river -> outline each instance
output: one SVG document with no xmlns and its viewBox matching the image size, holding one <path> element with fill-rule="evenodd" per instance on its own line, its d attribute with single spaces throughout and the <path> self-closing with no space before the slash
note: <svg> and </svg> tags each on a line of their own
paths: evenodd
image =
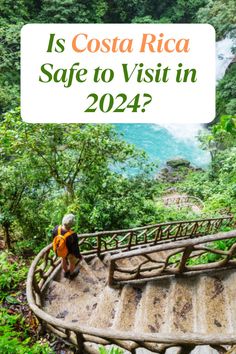
<svg viewBox="0 0 236 354">
<path fill-rule="evenodd" d="M 138 147 L 146 151 L 151 161 L 158 161 L 160 167 L 164 165 L 167 160 L 176 157 L 181 157 L 190 161 L 194 166 L 199 167 L 206 168 L 210 161 L 210 156 L 208 152 L 201 149 L 199 141 L 197 137 L 199 132 L 204 128 L 200 125 L 166 125 L 161 126 L 153 124 L 115 124 L 116 128 L 123 136 L 126 141 L 134 144 Z M 216 43 L 216 82 L 222 78 L 228 66 L 233 58 L 231 48 L 233 45 L 233 40 L 227 36 L 226 38 Z"/>
</svg>

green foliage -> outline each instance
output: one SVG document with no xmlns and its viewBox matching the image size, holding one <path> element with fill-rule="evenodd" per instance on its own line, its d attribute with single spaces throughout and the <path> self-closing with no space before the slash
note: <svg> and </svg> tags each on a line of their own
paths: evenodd
<svg viewBox="0 0 236 354">
<path fill-rule="evenodd" d="M 23 123 L 20 118 L 19 103 L 20 43 L 20 29 L 26 22 L 57 23 L 126 23 L 162 23 L 195 22 L 210 23 L 216 28 L 217 38 L 221 38 L 235 27 L 235 1 L 209 0 L 169 0 L 156 2 L 152 0 L 111 1 L 41 0 L 2 0 L 0 4 L 0 58 L 0 114 L 7 112 L 0 120 L 0 223 L 6 238 L 17 254 L 33 251 L 37 253 L 41 247 L 51 241 L 50 231 L 54 225 L 60 223 L 63 213 L 74 212 L 77 216 L 76 229 L 80 232 L 133 227 L 152 223 L 196 218 L 196 214 L 189 209 L 165 208 L 162 203 L 153 200 L 153 195 L 161 197 L 167 185 L 153 180 L 151 167 L 146 165 L 145 156 L 139 151 L 119 138 L 112 127 L 108 125 L 53 125 L 32 125 Z M 189 173 L 182 182 L 177 185 L 178 190 L 201 198 L 206 204 L 199 217 L 216 216 L 230 212 L 236 213 L 236 166 L 235 133 L 236 93 L 235 89 L 236 67 L 233 63 L 217 86 L 217 116 L 218 122 L 201 140 L 204 148 L 211 152 L 212 164 L 208 170 Z M 21 315 L 9 313 L 6 309 L 0 308 L 0 352 L 8 354 L 20 353 L 53 353 L 48 345 L 38 342 L 34 344 L 27 324 Z M 1 273 L 0 278 L 0 299 L 8 307 L 16 305 L 18 301 L 14 294 L 25 280 L 27 269 L 23 261 L 16 261 L 13 255 L 2 252 L 0 256 Z M 217 261 L 220 256 L 207 253 L 191 261 L 190 265 Z M 228 249 L 235 240 L 221 241 L 212 245 L 223 250 Z M 100 354 L 122 354 L 122 350 L 114 347 L 108 350 L 101 346 Z M 126 168 L 137 168 L 145 172 L 130 177 L 126 175 Z M 179 262 L 179 255 L 175 255 L 171 261 Z"/>
<path fill-rule="evenodd" d="M 230 213 L 235 214 L 236 210 L 236 147 L 236 121 L 235 116 L 223 115 L 217 124 L 213 125 L 210 131 L 200 138 L 202 146 L 210 152 L 212 157 L 212 162 L 207 171 L 195 171 L 188 174 L 184 181 L 179 184 L 179 190 L 190 195 L 196 196 L 203 200 L 205 204 L 204 213 L 209 216 L 217 216 Z M 208 257 L 203 256 L 203 257 L 207 263 Z"/>
<path fill-rule="evenodd" d="M 11 255 L 6 252 L 1 252 L 0 255 L 1 272 L 0 275 L 0 299 L 4 298 L 8 295 L 8 291 L 17 289 L 20 283 L 21 283 L 25 280 L 26 276 L 28 270 L 24 262 L 21 262 L 20 266 L 19 268 L 19 263 L 14 261 L 15 260 L 11 259 Z"/>
<path fill-rule="evenodd" d="M 25 318 L 21 314 L 14 311 L 14 306 L 18 306 L 22 303 L 17 298 L 20 292 L 19 291 L 24 283 L 28 269 L 26 266 L 24 261 L 18 258 L 16 259 L 11 253 L 5 252 L 0 252 L 0 259 L 1 270 L 0 279 L 0 352 L 4 354 L 49 354 L 53 353 L 48 344 L 37 342 L 34 343 L 34 341 L 30 332 L 30 328 Z"/>
<path fill-rule="evenodd" d="M 106 12 L 108 6 L 107 1 L 103 0 L 99 1 L 92 0 L 92 1 L 63 0 L 57 0 L 52 2 L 51 0 L 42 0 L 42 6 L 41 11 L 36 21 L 43 22 L 47 22 L 50 17 L 50 22 L 55 23 L 98 23 L 102 22 L 102 18 Z"/>
<path fill-rule="evenodd" d="M 188 265 L 195 265 L 211 263 L 216 262 L 220 260 L 222 260 L 226 257 L 224 255 L 216 254 L 209 252 L 205 252 L 205 253 L 201 255 L 188 260 Z M 207 246 L 207 247 L 213 249 L 224 251 L 228 251 L 232 245 L 236 242 L 236 239 L 232 239 L 224 241 L 222 240 L 211 242 L 213 243 Z"/>
<path fill-rule="evenodd" d="M 215 162 L 215 158 L 220 155 L 221 152 L 234 147 L 236 142 L 236 120 L 235 116 L 227 115 L 223 115 L 220 119 L 218 123 L 211 127 L 211 131 L 207 131 L 202 134 L 199 138 L 202 144 L 202 148 L 208 150 L 211 154 L 213 164 L 212 165 L 212 169 L 218 165 Z"/>
<path fill-rule="evenodd" d="M 216 99 L 217 111 L 217 115 L 218 117 L 222 115 L 235 115 L 236 113 L 236 89 L 235 85 L 236 79 L 236 64 L 234 63 L 235 64 L 231 64 L 230 68 L 226 71 L 225 75 L 220 81 L 217 86 L 217 94 Z"/>
<path fill-rule="evenodd" d="M 8 311 L 4 308 L 0 308 L 0 349 L 1 353 L 6 354 L 54 354 L 48 344 L 44 344 L 37 342 L 33 344 L 29 332 L 28 328 L 22 316 L 18 314 L 13 315 L 8 313 Z"/>
<path fill-rule="evenodd" d="M 9 242 L 13 241 L 17 252 L 23 249 L 27 252 L 30 245 L 35 250 L 50 241 L 50 230 L 55 223 L 59 223 L 63 214 L 69 210 L 77 214 L 77 227 L 81 232 L 137 226 L 153 222 L 189 218 L 195 217 L 189 210 L 166 209 L 155 204 L 152 197 L 158 188 L 147 173 L 129 178 L 125 175 L 124 166 L 138 166 L 144 170 L 144 157 L 131 146 L 121 141 L 110 126 L 74 125 L 62 125 L 32 126 L 21 122 L 18 108 L 14 108 L 18 103 L 19 87 L 19 35 L 22 25 L 27 22 L 83 23 L 88 22 L 129 22 L 146 23 L 193 22 L 197 12 L 198 20 L 205 22 L 215 21 L 219 37 L 229 29 L 227 23 L 234 24 L 232 0 L 227 0 L 227 7 L 220 8 L 220 1 L 192 0 L 187 2 L 183 0 L 170 0 L 163 2 L 155 2 L 151 0 L 131 0 L 128 4 L 125 0 L 111 1 L 85 1 L 65 0 L 61 1 L 37 0 L 5 0 L 0 3 L 1 19 L 0 41 L 1 69 L 0 111 L 4 112 L 10 108 L 14 109 L 6 114 L 0 124 L 1 163 L 0 176 L 0 223 Z M 218 116 L 222 116 L 220 123 L 213 128 L 211 133 L 202 139 L 204 145 L 213 155 L 213 165 L 208 173 L 197 173 L 188 177 L 182 189 L 207 201 L 203 214 L 217 212 L 234 203 L 235 185 L 230 182 L 230 188 L 224 188 L 225 179 L 232 180 L 233 176 L 228 171 L 228 166 L 234 166 L 232 152 L 218 154 L 218 150 L 231 149 L 235 144 L 235 65 L 232 65 L 217 86 L 217 108 Z"/>
<path fill-rule="evenodd" d="M 79 211 L 78 213 L 79 217 L 79 228 L 87 228 L 87 230 L 95 230 L 110 229 L 116 229 L 121 227 L 125 228 L 138 226 L 142 224 L 148 223 L 154 220 L 157 214 L 155 212 L 155 205 L 152 201 L 152 185 L 155 183 L 144 176 L 137 176 L 130 178 L 110 172 L 109 172 L 101 180 L 96 182 L 93 178 L 87 179 L 80 192 L 78 202 L 75 201 L 75 205 L 78 205 Z"/>
<path fill-rule="evenodd" d="M 193 220 L 197 218 L 204 218 L 204 213 L 198 214 L 196 216 L 196 213 L 192 211 L 192 209 L 188 207 L 184 208 L 184 207 L 181 208 L 175 207 L 175 205 L 170 206 L 166 207 L 162 202 L 158 201 L 157 203 L 156 201 L 156 213 L 158 222 L 167 222 L 185 220 Z"/>
<path fill-rule="evenodd" d="M 214 126 L 213 125 L 212 131 L 215 136 L 218 132 L 224 133 L 222 132 L 225 132 L 230 133 L 232 137 L 236 137 L 236 116 L 222 116 L 220 122 Z"/>
<path fill-rule="evenodd" d="M 0 114 L 13 107 L 19 104 L 19 97 L 18 99 L 19 91 L 20 63 L 20 29 L 23 23 L 19 23 L 15 24 L 5 24 L 0 26 L 0 55 L 1 59 L 0 66 L 0 70 L 1 74 L 0 79 Z"/>
<path fill-rule="evenodd" d="M 12 242 L 12 233 L 18 241 L 32 240 L 32 246 L 50 242 L 48 231 L 56 224 L 60 223 L 64 213 L 72 211 L 77 215 L 77 228 L 80 232 L 129 227 L 152 221 L 155 217 L 155 206 L 152 200 L 152 193 L 155 182 L 152 177 L 152 166 L 146 166 L 146 155 L 121 139 L 111 125 L 67 124 L 30 125 L 21 121 L 18 108 L 7 113 L 0 123 L 1 166 L 0 173 L 0 185 L 3 192 L 0 197 L 0 223 Z M 128 178 L 125 174 L 127 168 L 133 168 L 144 172 Z"/>
<path fill-rule="evenodd" d="M 179 187 L 181 191 L 199 197 L 204 201 L 205 205 L 204 211 L 207 216 L 216 216 L 222 214 L 226 214 L 230 212 L 235 213 L 236 211 L 236 181 L 235 177 L 236 173 L 236 153 L 235 148 L 230 148 L 232 149 L 218 152 L 213 161 L 212 166 L 207 172 L 194 172 L 189 174 L 184 182 L 181 183 Z"/>
<path fill-rule="evenodd" d="M 18 23 L 18 24 L 2 26 L 0 30 L 0 48 L 1 62 L 0 66 L 1 74 L 1 83 L 5 84 L 7 83 L 11 85 L 16 83 L 19 84 L 19 78 L 20 64 L 19 60 L 20 54 L 20 29 L 23 23 Z"/>
<path fill-rule="evenodd" d="M 102 354 L 123 354 L 124 352 L 124 350 L 120 349 L 121 348 L 113 347 L 108 349 L 104 347 L 100 346 L 99 349 L 99 353 Z"/>
<path fill-rule="evenodd" d="M 195 265 L 206 264 L 216 262 L 225 258 L 225 255 L 222 255 L 210 252 L 211 251 L 207 251 L 200 255 L 198 255 L 188 259 L 187 264 L 188 265 Z M 224 240 L 215 241 L 210 244 L 206 244 L 208 248 L 213 250 L 228 251 L 231 247 L 236 241 L 235 237 L 234 239 Z M 183 254 L 182 253 L 178 253 L 170 257 L 169 262 L 173 264 L 178 265 L 181 259 Z"/>
<path fill-rule="evenodd" d="M 1 61 L 0 68 L 1 72 L 0 85 L 0 114 L 19 105 L 19 76 L 20 58 L 19 54 L 20 36 L 20 29 L 26 23 L 107 23 L 188 23 L 195 22 L 197 12 L 197 21 L 205 23 L 212 23 L 216 28 L 218 37 L 220 37 L 235 26 L 234 5 L 234 0 L 226 0 L 227 5 L 222 6 L 222 0 L 213 1 L 201 0 L 192 0 L 188 1 L 182 0 L 155 1 L 151 0 L 132 0 L 128 2 L 124 0 L 113 1 L 103 0 L 98 1 L 94 0 L 90 1 L 62 0 L 50 1 L 52 0 L 2 0 L 0 4 L 1 21 L 0 40 L 0 51 Z M 235 99 L 224 103 L 228 110 L 219 114 L 235 114 Z"/>
<path fill-rule="evenodd" d="M 25 20 L 29 20 L 29 15 L 27 7 L 25 5 L 25 1 L 23 0 L 1 0 L 0 5 L 0 10 L 1 16 L 0 23 L 1 25 L 6 24 L 15 24 Z"/>
<path fill-rule="evenodd" d="M 226 1 L 218 0 L 208 0 L 205 7 L 200 8 L 197 13 L 197 20 L 202 23 L 208 23 L 212 25 L 216 29 L 217 37 L 221 38 L 225 35 L 231 30 L 235 28 L 236 24 L 235 9 L 235 0 L 224 0 Z"/>
<path fill-rule="evenodd" d="M 109 18 L 112 19 L 112 22 L 122 22 L 145 23 L 176 23 L 181 22 L 190 23 L 194 20 L 196 13 L 200 8 L 206 4 L 206 0 L 191 0 L 187 2 L 184 0 L 176 0 L 160 1 L 156 2 L 152 0 L 144 0 L 140 1 L 136 0 L 133 0 L 128 3 L 124 0 L 117 1 L 111 2 L 111 7 L 109 7 L 108 11 L 105 18 Z"/>
<path fill-rule="evenodd" d="M 196 12 L 202 7 L 206 4 L 206 0 L 191 0 L 186 2 L 185 0 L 175 0 L 177 1 L 172 1 L 170 5 L 165 7 L 165 9 L 162 9 L 161 13 L 161 17 L 165 17 L 170 19 L 171 22 L 176 23 L 187 23 L 196 22 L 194 21 L 196 14 Z M 169 2 L 164 2 L 165 6 Z"/>
<path fill-rule="evenodd" d="M 133 18 L 132 23 L 142 24 L 146 24 L 150 23 L 151 24 L 155 23 L 159 23 L 159 21 L 154 19 L 153 18 L 153 17 L 149 15 L 150 16 L 144 16 L 142 17 L 138 16 L 134 17 L 134 20 Z M 167 22 L 168 24 L 168 19 Z"/>
</svg>

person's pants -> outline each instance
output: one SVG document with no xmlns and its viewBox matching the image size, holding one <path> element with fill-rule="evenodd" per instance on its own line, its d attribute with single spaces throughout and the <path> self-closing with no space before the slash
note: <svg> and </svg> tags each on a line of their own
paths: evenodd
<svg viewBox="0 0 236 354">
<path fill-rule="evenodd" d="M 69 254 L 64 258 L 62 258 L 62 267 L 65 272 L 69 271 L 68 270 L 68 264 L 69 266 L 69 270 L 71 274 L 73 272 L 78 261 L 78 257 L 77 259 L 73 254 Z"/>
</svg>

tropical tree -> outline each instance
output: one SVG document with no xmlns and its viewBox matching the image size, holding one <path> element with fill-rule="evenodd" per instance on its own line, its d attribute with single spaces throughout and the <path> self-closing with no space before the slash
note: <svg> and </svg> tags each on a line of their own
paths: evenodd
<svg viewBox="0 0 236 354">
<path fill-rule="evenodd" d="M 0 184 L 2 193 L 0 208 L 1 217 L 0 221 L 5 231 L 7 243 L 10 247 L 10 230 L 17 222 L 20 227 L 21 232 L 26 235 L 45 235 L 45 231 L 55 222 L 59 222 L 63 213 L 70 210 L 78 213 L 78 225 L 80 229 L 91 230 L 106 228 L 111 228 L 138 223 L 145 219 L 149 208 L 146 198 L 151 198 L 152 185 L 150 172 L 145 172 L 141 175 L 136 171 L 145 169 L 146 157 L 144 153 L 139 151 L 121 139 L 111 125 L 67 124 L 28 124 L 23 122 L 20 117 L 20 109 L 15 109 L 5 114 L 3 119 L 0 123 L 1 180 Z M 136 175 L 130 178 L 125 175 L 127 168 L 134 169 Z M 36 214 L 38 220 L 34 220 Z"/>
<path fill-rule="evenodd" d="M 98 23 L 102 22 L 102 18 L 106 12 L 108 5 L 106 0 L 97 1 L 93 0 L 88 2 L 83 0 L 82 1 L 72 0 L 57 0 L 52 2 L 51 0 L 42 0 L 41 10 L 38 17 L 37 16 L 37 21 L 42 22 L 49 22 L 48 19 L 52 23 Z"/>
<path fill-rule="evenodd" d="M 224 36 L 231 31 L 235 29 L 236 25 L 235 8 L 235 0 L 208 0 L 206 6 L 200 8 L 197 13 L 197 20 L 201 23 L 208 23 L 212 25 L 216 30 L 217 38 L 220 39 Z"/>
</svg>

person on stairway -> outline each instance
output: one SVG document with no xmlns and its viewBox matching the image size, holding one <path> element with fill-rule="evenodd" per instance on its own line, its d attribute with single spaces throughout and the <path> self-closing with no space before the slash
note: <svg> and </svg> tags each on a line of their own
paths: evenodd
<svg viewBox="0 0 236 354">
<path fill-rule="evenodd" d="M 71 229 L 75 224 L 75 216 L 72 214 L 68 214 L 63 217 L 62 221 L 62 225 L 58 225 L 52 230 L 53 242 L 53 248 L 57 255 L 62 258 L 62 266 L 64 273 L 64 277 L 73 280 L 79 273 L 78 263 L 83 259 L 80 253 L 78 242 L 78 237 L 76 233 Z"/>
</svg>

